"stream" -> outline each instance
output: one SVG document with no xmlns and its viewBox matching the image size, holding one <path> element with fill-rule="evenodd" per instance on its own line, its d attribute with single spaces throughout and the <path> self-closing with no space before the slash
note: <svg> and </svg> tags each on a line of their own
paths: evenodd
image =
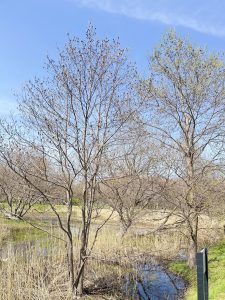
<svg viewBox="0 0 225 300">
<path fill-rule="evenodd" d="M 171 273 L 165 268 L 161 265 L 156 262 L 152 263 L 139 263 L 134 266 L 134 271 L 130 271 L 124 274 L 124 279 L 122 289 L 123 292 L 128 299 L 139 300 L 173 300 L 182 299 L 182 296 L 185 289 L 185 283 L 183 279 L 175 274 Z M 6 241 L 0 249 L 0 261 L 4 261 L 7 262 L 11 257 L 16 256 L 23 257 L 29 255 L 30 251 L 29 250 L 34 246 L 37 251 L 37 255 L 42 256 L 47 256 L 49 252 L 48 248 L 43 246 L 42 239 L 35 239 L 37 240 L 26 241 L 22 241 L 16 242 L 12 240 Z"/>
<path fill-rule="evenodd" d="M 183 279 L 175 274 L 170 272 L 162 266 L 156 263 L 154 264 L 145 263 L 147 264 L 140 264 L 136 266 L 136 270 L 135 274 L 129 274 L 126 276 L 125 287 L 125 294 L 135 300 L 140 300 L 138 299 L 147 300 L 171 300 L 180 299 L 183 294 L 185 287 L 185 283 Z"/>
</svg>

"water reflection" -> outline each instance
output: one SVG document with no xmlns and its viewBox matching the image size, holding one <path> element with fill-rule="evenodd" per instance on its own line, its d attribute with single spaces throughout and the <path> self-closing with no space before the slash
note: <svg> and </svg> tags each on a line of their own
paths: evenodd
<svg viewBox="0 0 225 300">
<path fill-rule="evenodd" d="M 44 238 L 40 240 L 34 240 L 21 242 L 17 242 L 9 241 L 5 243 L 4 244 L 0 250 L 0 261 L 6 261 L 13 257 L 20 257 L 29 258 L 29 256 L 33 255 L 34 251 L 31 250 L 35 249 L 35 255 L 40 256 L 47 256 L 49 253 L 49 249 L 48 247 L 43 245 Z"/>
<path fill-rule="evenodd" d="M 141 264 L 137 266 L 135 273 L 131 273 L 127 276 L 125 286 L 125 292 L 128 297 L 135 300 L 141 299 L 144 300 L 173 300 L 178 299 L 183 293 L 185 286 L 183 279 L 169 272 L 163 267 L 159 265 L 147 264 Z"/>
</svg>

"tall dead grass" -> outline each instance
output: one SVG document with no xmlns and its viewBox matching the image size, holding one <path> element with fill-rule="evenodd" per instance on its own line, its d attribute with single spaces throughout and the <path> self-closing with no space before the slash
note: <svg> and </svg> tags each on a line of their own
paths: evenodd
<svg viewBox="0 0 225 300">
<path fill-rule="evenodd" d="M 154 234 L 142 235 L 135 233 L 129 233 L 122 238 L 119 226 L 106 226 L 100 231 L 92 254 L 89 259 L 85 276 L 85 286 L 88 293 L 92 292 L 93 295 L 86 296 L 85 299 L 102 299 L 100 295 L 102 293 L 106 295 L 104 299 L 116 299 L 115 295 L 125 273 L 131 271 L 132 265 L 139 260 L 149 260 L 153 257 L 158 257 L 158 259 L 167 259 L 175 257 L 180 250 L 187 248 L 187 241 L 184 235 L 180 234 L 178 231 L 164 232 Z M 4 259 L 0 259 L 0 299 L 5 300 L 52 300 L 71 299 L 71 294 L 69 289 L 66 253 L 65 248 L 65 244 L 59 240 L 44 237 L 46 238 L 30 242 L 26 242 L 26 248 L 22 250 L 19 246 L 16 251 L 12 251 L 8 247 L 8 252 Z M 200 244 L 206 244 L 211 242 L 212 236 L 203 231 L 203 233 L 200 237 Z M 0 232 L 0 241 L 5 238 L 10 233 L 6 230 Z M 79 240 L 75 239 L 75 256 L 78 255 Z M 94 229 L 91 233 L 90 242 L 94 240 Z M 119 295 L 117 299 L 121 299 Z"/>
</svg>

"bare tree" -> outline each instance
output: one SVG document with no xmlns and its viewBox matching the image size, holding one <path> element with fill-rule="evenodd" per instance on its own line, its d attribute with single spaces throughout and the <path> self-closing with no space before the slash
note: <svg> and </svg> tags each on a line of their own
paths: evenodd
<svg viewBox="0 0 225 300">
<path fill-rule="evenodd" d="M 26 184 L 25 180 L 24 180 L 19 176 L 12 171 L 5 163 L 0 166 L 0 190 L 1 200 L 0 211 L 7 217 L 11 219 L 19 219 L 23 218 L 32 207 L 36 203 L 42 200 L 41 195 L 31 186 Z"/>
<path fill-rule="evenodd" d="M 224 130 L 225 69 L 222 57 L 216 54 L 208 53 L 207 49 L 193 46 L 188 40 L 178 37 L 174 31 L 170 31 L 163 38 L 160 45 L 155 50 L 150 59 L 150 68 L 151 74 L 148 80 L 143 82 L 142 96 L 146 100 L 144 109 L 148 109 L 148 114 L 143 112 L 143 119 L 151 134 L 158 143 L 159 147 L 165 148 L 168 153 L 165 160 L 171 175 L 171 183 L 176 183 L 176 188 L 173 188 L 173 194 L 169 197 L 174 213 L 180 217 L 178 224 L 183 224 L 187 227 L 189 241 L 188 258 L 188 264 L 191 269 L 195 266 L 195 256 L 198 244 L 199 215 L 204 212 L 207 205 L 205 196 L 210 189 L 207 183 L 208 174 L 213 170 L 217 169 L 222 155 L 222 150 Z"/>
<path fill-rule="evenodd" d="M 160 153 L 141 131 L 140 128 L 136 128 L 137 130 L 131 134 L 127 133 L 125 140 L 123 137 L 123 144 L 118 146 L 115 150 L 115 153 L 110 153 L 110 156 L 106 160 L 106 165 L 108 177 L 105 176 L 101 182 L 100 191 L 103 198 L 118 213 L 122 227 L 123 234 L 142 217 L 148 213 L 148 209 L 156 199 L 162 187 L 158 185 L 157 179 L 159 175 L 159 171 L 157 168 L 160 158 Z"/>
<path fill-rule="evenodd" d="M 98 177 L 101 171 L 103 157 L 116 141 L 118 134 L 132 114 L 133 109 L 132 103 L 135 96 L 134 87 L 136 76 L 136 71 L 127 61 L 126 50 L 121 49 L 119 42 L 115 40 L 111 41 L 107 39 L 97 40 L 95 31 L 91 25 L 87 30 L 85 39 L 69 38 L 64 50 L 60 52 L 58 62 L 48 58 L 47 71 L 49 76 L 44 80 L 36 79 L 27 84 L 20 99 L 21 129 L 16 125 L 11 133 L 8 125 L 3 127 L 10 137 L 10 142 L 2 145 L 2 156 L 13 170 L 41 193 L 46 202 L 50 205 L 58 220 L 60 226 L 67 238 L 67 249 L 71 291 L 75 296 L 83 293 L 84 272 L 86 263 L 95 242 L 90 244 L 89 238 L 93 216 L 93 211 L 97 200 L 96 195 L 98 184 Z M 74 253 L 74 238 L 71 230 L 74 190 L 75 184 L 82 185 L 83 189 L 82 198 L 82 229 L 79 253 Z M 42 174 L 40 175 L 33 171 L 28 172 L 11 159 L 10 154 L 14 148 L 29 152 L 29 149 L 34 149 L 42 159 Z M 52 190 L 58 191 L 62 202 L 66 204 L 67 208 L 66 222 L 64 223 L 53 202 Z M 100 227 L 104 225 L 106 221 L 96 230 L 95 241 Z M 78 259 L 78 263 L 75 267 L 74 258 Z M 36 184 L 37 179 L 44 184 Z"/>
</svg>

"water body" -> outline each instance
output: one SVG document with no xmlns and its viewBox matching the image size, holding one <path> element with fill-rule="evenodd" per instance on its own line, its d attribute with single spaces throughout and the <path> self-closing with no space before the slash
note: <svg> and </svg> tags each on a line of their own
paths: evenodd
<svg viewBox="0 0 225 300">
<path fill-rule="evenodd" d="M 136 300 L 174 300 L 181 299 L 185 288 L 185 283 L 183 279 L 172 273 L 156 262 L 152 262 L 150 263 L 140 263 L 133 266 L 133 272 L 129 271 L 124 276 L 124 282 L 122 288 L 126 298 Z M 6 242 L 0 250 L 0 261 L 8 261 L 12 256 L 27 257 L 32 253 L 32 249 L 34 246 L 36 255 L 41 256 L 45 256 L 49 255 L 49 248 L 41 243 L 46 239 L 41 239 L 20 242 L 10 240 L 10 241 Z M 75 235 L 79 234 L 79 227 L 74 226 L 73 230 Z M 50 250 L 54 252 L 54 248 Z"/>
<path fill-rule="evenodd" d="M 172 300 L 181 299 L 180 297 L 182 296 L 185 288 L 185 283 L 183 279 L 175 274 L 170 272 L 162 266 L 158 264 L 147 264 L 139 264 L 137 267 L 135 272 L 130 274 L 126 276 L 125 283 L 124 287 L 126 296 L 132 299 L 137 300 L 141 299 L 144 300 Z"/>
<path fill-rule="evenodd" d="M 38 239 L 36 240 L 27 241 L 21 242 L 9 241 L 4 243 L 0 249 L 0 260 L 3 261 L 8 261 L 10 258 L 15 257 L 24 257 L 28 258 L 32 253 L 32 249 L 35 248 L 35 255 L 42 256 L 46 256 L 49 254 L 49 250 L 47 246 L 43 246 L 42 243 L 43 239 L 38 241 Z"/>
</svg>

